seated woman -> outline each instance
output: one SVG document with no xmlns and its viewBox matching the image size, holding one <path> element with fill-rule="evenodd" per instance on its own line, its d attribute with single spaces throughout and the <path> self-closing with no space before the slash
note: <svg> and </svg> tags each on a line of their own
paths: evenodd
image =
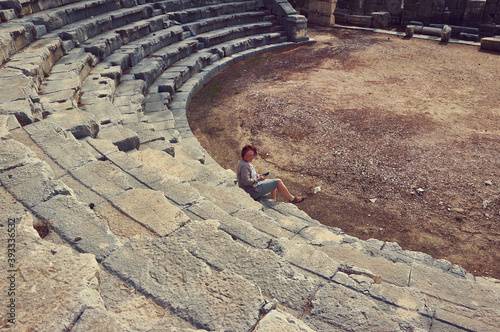
<svg viewBox="0 0 500 332">
<path fill-rule="evenodd" d="M 276 201 L 276 191 L 278 191 L 289 200 L 290 203 L 300 203 L 306 198 L 302 196 L 295 196 L 291 195 L 286 187 L 280 179 L 266 179 L 266 175 L 261 175 L 256 173 L 255 169 L 251 163 L 257 155 L 257 149 L 250 145 L 246 145 L 242 150 L 241 154 L 242 158 L 238 163 L 237 168 L 237 176 L 239 187 L 245 190 L 252 198 L 256 200 L 271 192 L 271 198 Z"/>
</svg>

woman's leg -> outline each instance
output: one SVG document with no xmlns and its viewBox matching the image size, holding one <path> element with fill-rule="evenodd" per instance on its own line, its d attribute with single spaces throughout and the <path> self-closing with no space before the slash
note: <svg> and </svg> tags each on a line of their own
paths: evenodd
<svg viewBox="0 0 500 332">
<path fill-rule="evenodd" d="M 258 189 L 258 193 L 252 196 L 256 200 L 266 195 L 267 194 L 271 193 L 272 198 L 273 196 L 273 191 L 274 193 L 274 198 L 275 196 L 276 190 L 278 186 L 278 180 L 276 179 L 266 179 L 266 180 L 259 182 L 256 187 Z"/>
<path fill-rule="evenodd" d="M 289 200 L 292 200 L 294 196 L 290 194 L 287 188 L 283 183 L 281 179 L 277 179 L 278 181 L 278 185 L 277 190 L 284 196 Z M 272 199 L 276 200 L 276 190 L 271 194 Z M 274 193 L 274 198 L 273 196 Z"/>
</svg>

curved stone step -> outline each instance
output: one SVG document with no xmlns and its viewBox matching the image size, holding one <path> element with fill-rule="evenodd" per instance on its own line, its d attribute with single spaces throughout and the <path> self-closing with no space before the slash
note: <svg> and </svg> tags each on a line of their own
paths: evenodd
<svg viewBox="0 0 500 332">
<path fill-rule="evenodd" d="M 88 207 L 78 202 L 70 189 L 60 181 L 54 180 L 54 176 L 47 164 L 42 162 L 25 146 L 13 140 L 0 141 L 3 161 L 11 161 L 7 164 L 3 164 L 4 171 L 0 180 L 3 186 L 39 218 L 48 221 L 53 229 L 67 242 L 78 250 L 94 254 L 97 260 L 101 261 L 111 252 L 117 249 L 120 245 L 119 241 L 109 230 L 106 225 L 101 223 Z M 32 192 L 26 190 L 32 188 Z"/>
<path fill-rule="evenodd" d="M 36 36 L 36 32 L 35 25 L 30 22 L 24 22 L 20 24 L 8 22 L 9 23 L 3 23 L 0 27 L 0 63 L 3 63 L 7 60 L 16 52 L 20 50 L 34 40 Z"/>
<path fill-rule="evenodd" d="M 370 254 L 354 259 L 356 265 L 351 265 L 353 261 L 351 256 L 348 264 L 327 257 L 333 254 L 335 258 L 352 255 L 360 252 L 358 247 L 350 245 L 349 243 L 367 245 L 374 241 L 358 241 L 354 242 L 345 236 L 336 236 L 332 233 L 328 234 L 328 229 L 324 227 L 306 227 L 301 229 L 297 237 L 293 231 L 293 241 L 285 238 L 272 241 L 270 248 L 290 264 L 297 267 L 306 272 L 331 281 L 330 283 L 316 286 L 308 297 L 315 305 L 313 310 L 305 316 L 305 321 L 319 330 L 330 330 L 332 322 L 333 312 L 324 317 L 324 310 L 328 309 L 320 303 L 331 296 L 348 296 L 355 300 L 357 307 L 369 306 L 370 315 L 379 314 L 373 317 L 377 318 L 378 326 L 389 326 L 400 319 L 394 316 L 393 309 L 386 310 L 384 306 L 388 305 L 398 310 L 408 310 L 416 313 L 411 320 L 405 319 L 399 323 L 409 324 L 416 328 L 426 326 L 433 317 L 444 327 L 457 322 L 453 319 L 461 318 L 459 324 L 465 327 L 471 326 L 472 322 L 457 315 L 467 304 L 461 301 L 461 297 L 453 297 L 455 293 L 443 293 L 441 298 L 451 303 L 445 310 L 441 309 L 437 301 L 433 304 L 424 298 L 422 294 L 434 295 L 436 290 L 422 282 L 428 280 L 429 276 L 439 274 L 445 284 L 454 285 L 461 279 L 464 284 L 459 287 L 465 289 L 471 287 L 488 291 L 482 302 L 477 304 L 474 310 L 482 312 L 483 317 L 480 322 L 474 322 L 483 329 L 488 331 L 495 316 L 483 311 L 495 302 L 495 286 L 486 280 L 478 282 L 464 278 L 458 278 L 454 274 L 426 266 L 415 264 L 411 267 L 415 275 L 397 265 L 386 259 L 373 262 L 374 266 L 380 265 L 379 269 L 387 269 L 400 273 L 401 279 L 392 279 L 387 285 L 383 279 L 379 279 L 380 275 L 361 265 L 365 262 L 373 259 Z M 199 230 L 201 233 L 193 237 L 193 233 L 186 233 L 185 237 L 180 237 L 183 246 L 198 258 L 217 270 L 221 269 L 230 270 L 252 282 L 264 282 L 264 280 L 256 277 L 259 273 L 249 271 L 247 267 L 241 265 L 242 269 L 250 274 L 250 278 L 241 270 L 235 269 L 241 266 L 231 262 L 230 255 L 222 251 L 220 258 L 213 259 L 214 250 L 201 250 L 209 243 L 206 239 L 214 240 L 218 245 L 225 242 L 205 228 Z M 216 216 L 221 222 L 220 227 L 232 236 L 252 245 L 263 249 L 268 246 L 265 239 L 255 238 L 248 232 L 249 228 L 242 228 L 246 224 L 240 220 L 232 219 L 203 198 L 191 205 L 185 210 L 204 219 Z M 264 288 L 264 293 L 268 296 L 276 298 L 283 304 L 293 309 L 304 312 L 308 301 L 294 303 L 289 301 L 290 291 L 297 288 L 287 285 L 287 297 L 285 302 L 277 292 L 276 282 L 272 282 L 273 286 L 268 289 Z M 3 169 L 9 169 L 13 166 L 20 165 L 12 171 L 21 173 L 23 165 L 30 165 L 29 158 L 23 157 L 19 158 L 2 158 L 15 161 L 12 165 L 5 165 Z M 15 182 L 5 181 L 6 177 L 0 179 L 6 188 L 15 192 Z M 187 230 L 185 226 L 177 229 L 168 239 L 173 241 L 180 234 Z M 137 196 L 132 195 L 131 198 L 126 198 L 122 206 L 126 208 L 134 200 L 140 201 Z M 250 209 L 240 210 L 236 207 L 229 210 L 238 209 L 233 215 L 243 216 L 242 211 L 249 213 L 256 213 Z M 227 244 L 223 246 L 236 257 L 240 257 L 236 249 Z M 348 321 L 336 321 L 335 326 L 352 327 Z M 262 257 L 258 256 L 259 266 L 264 271 L 273 271 L 268 267 L 262 264 Z M 26 178 L 15 173 L 8 174 L 17 180 Z M 114 265 L 110 267 L 114 272 L 123 277 L 123 269 L 114 270 Z M 195 239 L 192 248 L 182 239 Z M 138 288 L 143 290 L 156 298 L 157 294 L 139 286 Z M 395 246 L 386 245 L 388 251 L 394 251 Z M 359 317 L 360 313 L 356 312 L 351 312 L 352 317 Z M 121 194 L 110 196 L 114 199 L 121 199 Z M 264 273 L 265 276 L 275 276 L 280 274 L 270 273 Z M 136 285 L 137 280 L 132 279 L 125 279 Z M 405 277 L 409 275 L 408 284 L 404 284 Z M 287 212 L 295 218 L 301 215 Z M 343 238 L 346 244 L 342 244 L 338 237 Z M 41 135 L 31 134 L 35 137 L 48 135 L 39 133 Z M 341 248 L 344 256 L 338 256 Z M 163 169 L 172 169 L 167 164 Z M 159 158 L 151 156 L 150 160 L 155 160 Z M 274 205 L 272 211 L 279 211 Z M 300 294 L 298 298 L 303 300 L 304 296 Z M 84 168 L 93 163 L 84 164 Z M 130 190 L 122 193 L 131 194 Z M 58 230 L 63 234 L 68 231 Z M 144 168 L 144 165 L 133 169 Z M 280 204 L 288 208 L 288 204 Z M 206 252 L 210 257 L 201 253 Z M 378 307 L 381 311 L 373 310 Z M 22 160 L 29 160 L 23 164 Z M 207 186 L 206 190 L 213 190 Z M 206 220 L 202 225 L 207 225 Z M 77 172 L 82 168 L 76 168 Z M 83 179 L 83 175 L 77 178 Z M 186 179 L 192 179 L 191 175 Z M 142 194 L 138 190 L 137 195 Z M 121 204 L 117 200 L 116 205 Z M 142 282 L 147 279 L 141 278 Z M 205 193 L 206 197 L 211 195 Z M 322 254 L 320 250 L 328 255 Z M 202 187 L 198 185 L 198 190 Z M 318 244 L 323 246 L 317 247 Z M 35 172 L 31 174 L 39 174 Z M 248 248 L 246 252 L 248 256 Z M 316 308 L 324 308 L 320 310 Z M 364 326 L 362 322 L 360 326 Z"/>
<path fill-rule="evenodd" d="M 224 28 L 213 31 L 200 34 L 195 37 L 199 42 L 203 43 L 204 47 L 207 47 L 222 43 L 233 39 L 240 38 L 246 36 L 264 33 L 269 32 L 272 24 L 268 22 L 259 22 L 257 23 L 253 23 L 229 27 Z"/>
<path fill-rule="evenodd" d="M 240 24 L 245 22 L 240 18 L 252 17 L 256 15 L 255 13 L 246 13 L 257 9 L 257 3 L 254 1 L 246 1 L 244 2 L 230 2 L 219 4 L 212 4 L 208 6 L 189 8 L 179 11 L 167 11 L 169 19 L 174 20 L 182 24 L 190 30 L 197 27 L 198 24 L 185 24 L 190 22 L 201 21 L 200 24 L 204 26 L 214 24 L 214 28 L 209 29 L 212 30 L 223 27 L 216 24 L 227 24 L 233 20 L 236 17 L 228 14 L 235 14 L 241 19 Z M 215 23 L 211 20 L 205 20 L 214 17 L 218 18 Z M 235 25 L 233 23 L 229 25 Z"/>
<path fill-rule="evenodd" d="M 31 22 L 36 25 L 41 25 L 45 26 L 47 31 L 49 32 L 75 22 L 94 16 L 114 11 L 120 9 L 120 5 L 118 0 L 90 0 L 86 1 L 80 1 L 76 3 L 59 6 L 41 11 L 37 13 L 26 16 L 26 17 L 18 20 L 22 22 Z"/>
<path fill-rule="evenodd" d="M 154 78 L 160 72 L 139 66 L 122 75 L 131 59 L 126 56 L 112 55 L 92 71 L 81 87 L 77 86 L 88 73 L 94 60 L 88 53 L 72 52 L 52 67 L 51 56 L 57 56 L 57 50 L 35 56 L 40 60 L 26 61 L 33 66 L 21 68 L 22 64 L 0 70 L 1 77 L 22 87 L 10 95 L 4 90 L 9 110 L 26 109 L 25 114 L 48 112 L 30 120 L 42 120 L 21 128 L 11 116 L 0 116 L 0 181 L 5 189 L 43 220 L 49 220 L 63 239 L 78 250 L 95 254 L 105 267 L 179 316 L 207 329 L 249 329 L 259 322 L 259 311 L 266 312 L 276 306 L 302 319 L 308 326 L 320 331 L 345 330 L 467 330 L 494 331 L 498 324 L 500 287 L 497 280 L 475 278 L 456 265 L 420 253 L 402 250 L 397 244 L 375 240 L 362 241 L 320 224 L 290 204 L 268 201 L 256 202 L 234 185 L 234 173 L 222 169 L 206 153 L 189 130 L 185 110 L 191 97 L 202 85 L 227 66 L 265 51 L 289 45 L 278 38 L 279 44 L 246 50 L 238 48 L 245 43 L 237 39 L 194 53 L 173 66 L 179 68 L 181 85 L 171 87 L 169 92 L 160 92 Z M 52 123 L 67 118 L 82 118 L 85 113 L 92 114 L 101 132 L 80 139 L 74 126 L 86 121 L 65 122 L 64 128 Z M 145 143 L 139 150 L 135 144 L 129 154 L 119 151 L 119 133 L 104 134 L 122 129 Z M 122 27 L 120 37 L 128 41 L 144 34 L 149 23 L 140 22 Z M 42 88 L 48 94 L 34 97 L 44 62 L 53 70 L 54 78 L 48 77 Z M 57 86 L 66 65 L 71 68 L 65 90 Z M 177 131 L 177 143 L 171 143 L 160 133 Z M 261 322 L 279 312 L 273 309 Z M 63 108 L 67 102 L 76 107 L 72 110 Z M 165 1 L 157 6 L 174 5 Z M 159 150 L 145 150 L 146 145 Z"/>
</svg>

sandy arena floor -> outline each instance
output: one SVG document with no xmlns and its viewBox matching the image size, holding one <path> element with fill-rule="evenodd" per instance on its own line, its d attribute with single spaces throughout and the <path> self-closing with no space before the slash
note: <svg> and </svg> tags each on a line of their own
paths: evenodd
<svg viewBox="0 0 500 332">
<path fill-rule="evenodd" d="M 360 31 L 320 28 L 309 28 L 309 35 L 316 40 L 315 44 L 281 50 L 236 64 L 215 78 L 193 100 L 187 112 L 192 129 L 205 149 L 225 168 L 235 169 L 242 145 L 250 143 L 260 148 L 261 155 L 253 162 L 259 172 L 283 179 L 293 193 L 304 194 L 312 187 L 321 186 L 321 192 L 310 196 L 299 207 L 324 224 L 342 228 L 346 233 L 364 239 L 372 238 L 399 243 L 405 249 L 423 251 L 437 258 L 444 258 L 465 268 L 474 275 L 500 278 L 500 139 L 500 55 L 479 51 L 477 47 L 453 44 L 443 45 L 436 41 L 412 39 Z"/>
</svg>

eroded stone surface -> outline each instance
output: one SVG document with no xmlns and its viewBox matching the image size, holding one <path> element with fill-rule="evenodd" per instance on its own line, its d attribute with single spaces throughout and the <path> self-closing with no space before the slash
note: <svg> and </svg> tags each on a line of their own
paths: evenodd
<svg viewBox="0 0 500 332">
<path fill-rule="evenodd" d="M 152 297 L 159 303 L 167 307 L 175 314 L 191 322 L 197 327 L 207 329 L 249 330 L 258 319 L 258 313 L 263 301 L 257 286 L 231 271 L 217 271 L 184 249 L 164 239 L 143 238 L 133 239 L 126 245 L 114 253 L 104 262 L 104 266 L 142 292 Z"/>
<path fill-rule="evenodd" d="M 3 314 L 1 325 L 9 331 L 29 330 L 42 326 L 47 330 L 56 331 L 66 330 L 76 321 L 80 314 L 90 310 L 97 310 L 101 312 L 103 317 L 107 317 L 104 303 L 99 291 L 99 266 L 92 254 L 81 254 L 66 246 L 58 245 L 42 240 L 33 227 L 33 218 L 29 215 L 25 215 L 22 220 L 16 219 L 15 232 L 16 236 L 15 247 L 15 272 L 10 272 L 5 269 L 1 272 L 2 279 L 10 281 L 1 283 L 3 298 L 7 300 L 14 299 L 15 309 L 14 325 L 8 322 Z M 7 249 L 7 232 L 1 232 L 0 238 L 2 247 Z M 3 262 L 7 261 L 6 250 L 2 250 L 0 256 Z M 8 288 L 12 285 L 15 294 L 8 296 Z M 6 216 L 1 213 L 2 219 Z"/>
<path fill-rule="evenodd" d="M 163 193 L 157 191 L 141 189 L 133 189 L 127 191 L 112 199 L 112 203 L 128 215 L 136 220 L 142 225 L 156 234 L 160 236 L 166 236 L 182 226 L 189 221 L 189 218 L 177 207 L 168 202 Z"/>
</svg>

